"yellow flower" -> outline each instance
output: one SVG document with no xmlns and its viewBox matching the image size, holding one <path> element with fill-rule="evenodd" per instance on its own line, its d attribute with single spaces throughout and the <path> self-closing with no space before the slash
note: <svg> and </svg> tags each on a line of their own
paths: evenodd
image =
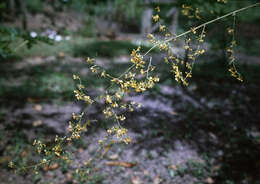
<svg viewBox="0 0 260 184">
<path fill-rule="evenodd" d="M 93 60 L 89 57 L 87 59 L 87 63 L 92 64 L 93 64 Z"/>
<path fill-rule="evenodd" d="M 74 74 L 73 77 L 74 80 L 76 80 L 80 79 L 79 76 L 78 76 Z"/>
<path fill-rule="evenodd" d="M 14 165 L 13 161 L 10 161 L 8 164 L 9 169 L 10 168 L 14 168 L 15 165 Z"/>
<path fill-rule="evenodd" d="M 112 107 L 114 108 L 118 107 L 118 105 L 115 101 L 113 104 L 112 102 Z"/>
<path fill-rule="evenodd" d="M 113 131 L 110 129 L 108 129 L 107 132 L 108 134 L 112 134 Z"/>
<path fill-rule="evenodd" d="M 105 100 L 106 100 L 107 103 L 112 103 L 112 99 L 110 95 L 107 95 Z"/>
<path fill-rule="evenodd" d="M 143 76 L 145 73 L 146 72 L 142 69 L 141 68 L 140 72 Z"/>
<path fill-rule="evenodd" d="M 124 139 L 123 140 L 125 144 L 129 144 L 131 142 L 131 138 L 129 137 L 128 137 Z"/>
<path fill-rule="evenodd" d="M 158 22 L 160 18 L 158 14 L 152 17 L 152 19 L 156 22 Z"/>
<path fill-rule="evenodd" d="M 116 91 L 115 96 L 117 99 L 121 99 L 121 96 L 119 92 L 117 92 Z"/>
<path fill-rule="evenodd" d="M 96 65 L 92 66 L 90 69 L 93 73 L 97 73 L 97 69 L 98 69 Z"/>
<path fill-rule="evenodd" d="M 159 28 L 160 31 L 162 32 L 166 30 L 166 26 L 164 25 L 160 25 Z"/>
<path fill-rule="evenodd" d="M 40 163 L 44 164 L 48 162 L 47 161 L 46 159 L 42 159 L 42 162 Z"/>
<path fill-rule="evenodd" d="M 150 40 L 154 40 L 155 39 L 153 35 L 152 34 L 148 34 L 147 36 Z"/>
<path fill-rule="evenodd" d="M 104 110 L 103 111 L 104 115 L 105 113 L 106 118 L 108 118 L 112 116 L 111 108 L 109 107 Z"/>
<path fill-rule="evenodd" d="M 194 34 L 196 34 L 196 29 L 195 28 L 191 28 L 190 31 Z"/>
<path fill-rule="evenodd" d="M 76 86 L 79 88 L 77 89 L 84 89 L 86 87 L 84 85 L 80 84 Z"/>
<path fill-rule="evenodd" d="M 119 117 L 120 121 L 124 121 L 126 118 L 126 117 L 122 115 L 120 116 Z"/>
<path fill-rule="evenodd" d="M 85 102 L 86 102 L 90 104 L 92 104 L 94 101 L 89 97 L 91 96 L 84 96 L 84 98 L 83 98 Z"/>
<path fill-rule="evenodd" d="M 105 79 L 106 75 L 105 71 L 102 71 L 101 76 L 102 77 L 104 77 Z"/>
<path fill-rule="evenodd" d="M 227 28 L 228 35 L 229 33 L 230 35 L 233 34 L 234 30 L 231 28 Z"/>
<path fill-rule="evenodd" d="M 167 57 L 164 57 L 164 61 L 165 63 L 169 63 L 169 61 Z"/>
</svg>

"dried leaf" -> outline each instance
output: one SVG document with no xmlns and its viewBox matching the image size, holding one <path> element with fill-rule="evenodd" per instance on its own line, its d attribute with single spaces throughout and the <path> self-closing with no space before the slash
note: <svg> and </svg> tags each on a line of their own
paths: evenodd
<svg viewBox="0 0 260 184">
<path fill-rule="evenodd" d="M 39 99 L 37 98 L 32 97 L 28 97 L 27 100 L 28 102 L 33 103 L 38 103 L 39 101 Z"/>
<path fill-rule="evenodd" d="M 64 52 L 59 52 L 58 56 L 61 58 L 63 58 L 65 56 Z"/>
<path fill-rule="evenodd" d="M 149 172 L 148 171 L 144 169 L 143 172 L 143 174 L 147 176 L 148 174 L 149 176 Z"/>
<path fill-rule="evenodd" d="M 127 162 L 113 161 L 109 162 L 107 162 L 106 165 L 111 166 L 120 166 L 124 167 L 131 168 L 137 165 L 137 163 Z"/>
<path fill-rule="evenodd" d="M 33 122 L 33 126 L 36 127 L 40 126 L 42 123 L 42 121 L 41 120 L 37 120 Z"/>
<path fill-rule="evenodd" d="M 178 115 L 178 113 L 174 111 L 172 111 L 171 114 L 174 115 Z"/>
<path fill-rule="evenodd" d="M 214 168 L 214 170 L 218 170 L 222 167 L 220 165 L 216 165 L 212 168 Z"/>
<path fill-rule="evenodd" d="M 0 157 L 0 164 L 4 164 L 11 160 L 11 158 L 7 156 L 2 156 L 4 157 Z"/>
<path fill-rule="evenodd" d="M 84 152 L 84 149 L 83 148 L 79 148 L 78 151 L 80 153 Z"/>
<path fill-rule="evenodd" d="M 27 151 L 23 151 L 21 154 L 22 157 L 27 157 L 28 153 Z"/>
<path fill-rule="evenodd" d="M 214 183 L 214 180 L 210 177 L 209 177 L 205 179 L 205 183 L 212 184 Z"/>
<path fill-rule="evenodd" d="M 57 163 L 55 163 L 48 166 L 45 166 L 43 169 L 46 171 L 53 170 L 57 169 L 59 166 L 59 164 Z"/>
<path fill-rule="evenodd" d="M 178 166 L 176 165 L 170 165 L 169 168 L 175 170 L 179 169 L 178 168 Z"/>
<path fill-rule="evenodd" d="M 43 110 L 41 109 L 43 109 L 41 105 L 37 104 L 34 106 L 34 110 L 39 112 Z"/>
<path fill-rule="evenodd" d="M 108 157 L 110 160 L 117 160 L 118 158 L 118 154 L 113 154 Z"/>
<path fill-rule="evenodd" d="M 66 175 L 66 181 L 68 182 L 72 180 L 73 176 L 71 173 L 66 173 L 65 177 Z"/>
<path fill-rule="evenodd" d="M 135 184 L 143 184 L 143 182 L 138 178 L 140 177 L 135 176 L 137 177 L 133 177 L 132 179 L 132 183 Z"/>
<path fill-rule="evenodd" d="M 160 184 L 162 181 L 163 180 L 159 177 L 161 176 L 156 176 L 153 182 L 153 184 Z"/>
</svg>

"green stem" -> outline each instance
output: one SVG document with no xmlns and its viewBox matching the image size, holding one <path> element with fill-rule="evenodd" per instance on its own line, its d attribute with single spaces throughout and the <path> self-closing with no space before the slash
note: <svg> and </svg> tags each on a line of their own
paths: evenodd
<svg viewBox="0 0 260 184">
<path fill-rule="evenodd" d="M 183 33 L 168 39 L 163 42 L 166 43 L 167 43 L 173 40 L 183 36 L 192 32 L 193 29 L 194 31 L 209 24 L 210 24 L 222 19 L 235 14 L 242 11 L 247 10 L 247 9 L 255 7 L 260 5 L 260 3 L 255 3 L 255 4 L 244 7 L 240 9 L 238 9 L 229 13 L 214 19 L 200 25 L 194 28 L 192 28 L 192 30 L 187 31 Z M 160 44 L 159 42 L 158 44 L 156 44 L 147 51 L 144 55 L 145 56 L 152 50 Z"/>
<path fill-rule="evenodd" d="M 24 45 L 28 43 L 28 40 L 25 41 L 20 44 L 20 45 L 15 48 L 14 47 L 14 52 L 15 52 L 20 48 L 24 46 Z"/>
</svg>

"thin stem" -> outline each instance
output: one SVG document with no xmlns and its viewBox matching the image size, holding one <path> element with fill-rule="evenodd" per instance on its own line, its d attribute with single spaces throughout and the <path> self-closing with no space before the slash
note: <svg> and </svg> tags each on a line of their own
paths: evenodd
<svg viewBox="0 0 260 184">
<path fill-rule="evenodd" d="M 25 40 L 25 41 L 20 44 L 20 45 L 15 48 L 14 47 L 14 52 L 15 52 L 20 48 L 24 46 L 24 45 L 28 43 L 28 40 Z"/>
<path fill-rule="evenodd" d="M 168 39 L 163 42 L 166 43 L 167 43 L 173 40 L 186 35 L 187 34 L 191 33 L 192 31 L 197 30 L 203 27 L 203 31 L 205 29 L 206 25 L 208 25 L 222 19 L 240 12 L 260 5 L 260 3 L 255 3 L 255 4 L 244 7 L 240 9 L 238 9 L 229 13 L 214 19 L 204 23 L 196 27 L 191 30 L 187 31 L 183 33 Z M 132 70 L 132 69 L 137 65 L 133 64 L 118 77 L 116 78 L 118 79 L 122 78 L 125 74 Z M 161 43 L 158 43 L 154 45 L 143 55 L 143 57 L 147 55 L 149 53 Z M 113 87 L 114 85 L 114 83 L 105 88 L 106 90 L 106 91 Z M 90 106 L 89 104 L 84 110 L 87 110 Z M 98 97 L 97 96 L 94 100 L 94 101 L 97 100 Z"/>
<path fill-rule="evenodd" d="M 233 30 L 232 41 L 235 41 L 235 32 L 236 18 L 236 14 L 234 13 L 233 17 L 234 15 L 233 23 Z"/>
<path fill-rule="evenodd" d="M 151 66 L 152 57 L 150 57 L 150 59 L 146 73 L 146 77 L 148 80 L 149 70 Z"/>
<path fill-rule="evenodd" d="M 187 31 L 183 33 L 168 39 L 169 40 L 165 40 L 164 43 L 167 43 L 173 40 L 183 36 L 192 32 L 193 29 L 193 32 L 194 31 L 209 24 L 210 24 L 222 19 L 235 14 L 242 11 L 247 10 L 247 9 L 255 7 L 260 5 L 260 3 L 255 3 L 255 4 L 247 6 L 248 7 L 244 7 L 240 9 L 238 9 L 229 13 L 214 19 L 200 25 L 196 27 L 191 30 Z M 144 55 L 145 56 L 152 50 L 159 45 L 159 44 L 160 43 L 156 44 L 147 51 Z"/>
</svg>

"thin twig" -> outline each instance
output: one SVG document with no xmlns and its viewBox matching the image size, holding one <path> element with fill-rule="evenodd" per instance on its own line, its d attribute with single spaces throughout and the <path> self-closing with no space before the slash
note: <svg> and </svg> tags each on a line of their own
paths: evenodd
<svg viewBox="0 0 260 184">
<path fill-rule="evenodd" d="M 196 27 L 191 30 L 187 31 L 183 33 L 168 39 L 163 42 L 166 43 L 167 43 L 178 38 L 183 36 L 192 32 L 193 29 L 193 32 L 194 31 L 209 24 L 210 24 L 222 19 L 235 14 L 242 11 L 247 10 L 247 9 L 255 7 L 260 5 L 260 3 L 255 3 L 255 4 L 247 6 L 248 7 L 244 7 L 240 9 L 238 9 L 229 13 L 214 19 L 200 25 Z M 149 53 L 161 43 L 157 43 L 159 44 L 156 44 L 147 51 L 144 55 L 145 56 Z"/>
<path fill-rule="evenodd" d="M 28 40 L 25 40 L 25 41 L 20 44 L 20 45 L 15 48 L 14 47 L 14 52 L 15 52 L 20 48 L 24 46 L 24 45 L 28 43 Z"/>
</svg>

